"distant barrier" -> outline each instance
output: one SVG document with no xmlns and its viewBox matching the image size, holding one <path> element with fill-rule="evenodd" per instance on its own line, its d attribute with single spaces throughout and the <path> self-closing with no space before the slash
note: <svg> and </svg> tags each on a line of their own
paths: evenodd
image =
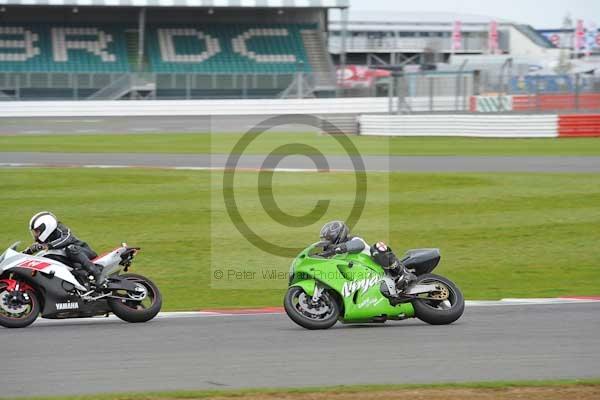
<svg viewBox="0 0 600 400">
<path fill-rule="evenodd" d="M 239 99 L 217 100 L 155 100 L 133 101 L 44 101 L 0 102 L 0 117 L 77 117 L 100 116 L 206 116 L 229 115 L 269 115 L 302 114 L 324 115 L 331 114 L 349 114 L 384 113 L 389 112 L 390 100 L 384 96 L 373 98 L 335 98 L 301 99 Z M 410 110 L 415 112 L 434 111 L 452 111 L 456 109 L 455 99 L 451 97 L 426 98 L 416 97 L 405 99 Z M 396 109 L 397 99 L 392 99 L 392 108 Z M 468 104 L 463 109 L 468 110 Z"/>
<path fill-rule="evenodd" d="M 513 111 L 556 111 L 579 110 L 595 110 L 600 111 L 600 93 L 583 93 L 578 95 L 568 94 L 542 94 L 534 96 L 513 96 Z"/>
<path fill-rule="evenodd" d="M 527 95 L 517 95 L 471 96 L 468 109 L 472 112 L 499 112 L 503 111 L 534 112 L 540 111 L 545 112 L 575 110 L 588 111 L 592 111 L 596 110 L 600 112 L 600 93 L 583 93 L 579 94 L 549 94 Z"/>
<path fill-rule="evenodd" d="M 384 112 L 388 111 L 388 98 L 357 98 L 331 99 L 261 99 L 249 100 L 184 100 L 110 101 L 90 101 L 0 102 L 0 116 L 5 117 L 76 117 L 99 116 L 199 116 L 222 115 L 259 115 L 306 114 L 342 114 Z"/>
<path fill-rule="evenodd" d="M 600 114 L 559 115 L 555 114 L 501 114 L 497 113 L 451 114 L 387 114 L 389 107 L 389 98 L 329 98 L 323 99 L 227 100 L 155 101 L 100 101 L 0 102 L 0 117 L 56 117 L 127 116 L 251 116 L 306 114 L 321 116 L 348 132 L 353 132 L 356 120 L 359 126 L 359 133 L 363 135 L 415 136 L 520 137 L 587 137 L 600 136 Z M 435 105 L 427 98 L 409 98 L 406 105 L 416 112 L 428 111 L 433 108 L 437 111 L 446 110 L 451 113 L 455 105 L 453 98 L 437 98 Z M 472 101 L 465 107 L 493 107 L 493 103 L 502 108 L 510 104 L 514 108 L 521 107 L 517 98 L 523 96 L 512 96 L 511 101 L 491 101 L 496 96 L 489 96 L 484 101 Z M 591 107 L 600 106 L 600 95 L 582 95 L 578 100 Z M 391 106 L 397 106 L 395 98 Z M 548 100 L 546 104 L 555 104 Z"/>
<path fill-rule="evenodd" d="M 503 95 L 499 96 L 471 96 L 470 101 L 470 112 L 488 112 L 511 111 L 513 110 L 513 96 Z"/>
<path fill-rule="evenodd" d="M 559 137 L 600 137 L 600 115 L 584 115 L 563 115 L 559 116 L 558 125 L 558 133 Z"/>
<path fill-rule="evenodd" d="M 359 134 L 364 135 L 403 136 L 450 136 L 512 138 L 558 137 L 558 116 L 553 114 L 541 115 L 479 115 L 475 114 L 459 115 L 360 115 L 359 120 Z"/>
</svg>

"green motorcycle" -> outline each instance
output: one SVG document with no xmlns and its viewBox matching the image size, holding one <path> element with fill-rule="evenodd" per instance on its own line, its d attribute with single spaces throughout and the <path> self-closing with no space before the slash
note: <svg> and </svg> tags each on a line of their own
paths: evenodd
<svg viewBox="0 0 600 400">
<path fill-rule="evenodd" d="M 332 256 L 323 252 L 323 243 L 315 243 L 304 250 L 295 258 L 291 265 L 288 289 L 284 299 L 284 307 L 287 314 L 296 324 L 308 329 L 329 329 L 339 320 L 343 323 L 365 323 L 384 322 L 388 320 L 399 320 L 416 317 L 427 323 L 436 325 L 449 324 L 460 318 L 464 310 L 464 297 L 456 285 L 446 278 L 430 273 L 440 261 L 439 249 L 425 249 L 409 250 L 400 261 L 406 269 L 416 275 L 417 279 L 401 291 L 397 291 L 396 284 L 368 254 L 361 253 L 353 254 L 345 253 Z"/>
</svg>

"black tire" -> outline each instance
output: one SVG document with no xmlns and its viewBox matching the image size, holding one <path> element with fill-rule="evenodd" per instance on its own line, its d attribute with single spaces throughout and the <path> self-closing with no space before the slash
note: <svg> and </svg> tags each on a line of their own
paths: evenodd
<svg viewBox="0 0 600 400">
<path fill-rule="evenodd" d="M 301 287 L 294 286 L 289 288 L 284 298 L 284 308 L 290 319 L 300 326 L 307 329 L 312 330 L 327 329 L 333 326 L 337 321 L 339 317 L 340 311 L 339 305 L 333 296 L 325 290 L 323 292 L 319 301 L 320 305 L 329 308 L 328 313 L 322 316 L 314 313 L 312 318 L 308 309 L 302 310 L 302 305 L 300 301 L 309 297 Z"/>
<path fill-rule="evenodd" d="M 3 309 L 0 313 L 0 326 L 8 328 L 23 328 L 28 326 L 32 324 L 37 318 L 40 312 L 40 304 L 39 300 L 37 296 L 34 292 L 30 290 L 25 290 L 30 300 L 30 307 L 29 311 L 25 314 L 21 315 L 17 317 L 10 317 Z M 5 284 L 0 289 L 0 293 L 4 292 Z"/>
<path fill-rule="evenodd" d="M 162 305 L 162 297 L 158 288 L 151 280 L 143 276 L 135 274 L 122 274 L 121 277 L 142 284 L 147 290 L 147 298 L 150 298 L 151 302 L 148 306 L 139 301 L 128 299 L 123 299 L 109 298 L 107 302 L 112 312 L 118 317 L 126 322 L 135 323 L 146 322 L 154 318 L 160 310 Z"/>
<path fill-rule="evenodd" d="M 448 299 L 450 303 L 450 308 L 442 308 L 442 301 L 419 299 L 413 300 L 412 304 L 415 310 L 415 316 L 419 319 L 429 324 L 436 325 L 443 325 L 453 323 L 461 317 L 464 311 L 465 304 L 463 295 L 456 285 L 451 281 L 441 276 L 433 274 L 424 274 L 419 277 L 415 284 L 424 284 L 436 282 L 440 282 L 447 287 L 449 291 L 449 295 Z"/>
</svg>

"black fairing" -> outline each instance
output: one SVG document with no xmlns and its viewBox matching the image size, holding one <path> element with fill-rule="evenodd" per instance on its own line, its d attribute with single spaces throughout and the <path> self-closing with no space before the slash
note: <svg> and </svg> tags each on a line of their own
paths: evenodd
<svg viewBox="0 0 600 400">
<path fill-rule="evenodd" d="M 39 271 L 33 275 L 31 269 L 21 268 L 16 268 L 11 271 L 36 288 L 40 293 L 41 297 L 42 309 L 41 314 L 43 318 L 55 319 L 60 318 L 68 318 L 87 317 L 109 313 L 110 309 L 105 299 L 93 302 L 85 302 L 74 292 L 67 291 L 64 287 L 72 284 Z M 77 308 L 69 309 L 58 309 L 56 303 L 78 303 Z"/>
<path fill-rule="evenodd" d="M 78 302 L 78 309 L 66 311 L 56 310 L 53 312 L 43 315 L 43 318 L 52 319 L 81 318 L 84 318 L 108 314 L 110 311 L 107 301 L 103 299 L 92 302 L 83 302 L 81 299 L 72 301 Z"/>
<path fill-rule="evenodd" d="M 84 302 L 74 289 L 72 284 L 54 276 L 37 271 L 32 273 L 32 269 L 22 268 L 15 268 L 10 271 L 31 285 L 39 292 L 40 297 L 39 299 L 42 304 L 41 316 L 44 318 L 53 319 L 88 317 L 110 313 L 110 308 L 105 298 L 90 302 Z M 112 275 L 109 279 L 106 290 L 121 290 L 132 291 L 136 289 L 136 284 L 129 280 L 125 279 L 118 275 Z"/>
<path fill-rule="evenodd" d="M 41 313 L 44 318 L 53 317 L 51 316 L 60 312 L 56 307 L 56 303 L 61 303 L 78 302 L 78 296 L 74 293 L 69 293 L 63 285 L 63 280 L 41 272 L 36 272 L 32 274 L 32 270 L 25 268 L 15 268 L 10 271 L 21 277 L 27 282 L 38 290 L 41 296 L 40 300 L 42 304 L 42 309 Z"/>
<path fill-rule="evenodd" d="M 441 258 L 439 249 L 415 249 L 407 251 L 403 259 L 403 263 L 407 269 L 414 270 L 415 275 L 421 275 L 432 272 L 438 264 Z"/>
</svg>

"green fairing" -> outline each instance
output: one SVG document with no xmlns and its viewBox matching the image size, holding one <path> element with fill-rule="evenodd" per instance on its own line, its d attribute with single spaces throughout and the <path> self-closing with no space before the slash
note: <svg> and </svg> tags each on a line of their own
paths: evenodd
<svg viewBox="0 0 600 400">
<path fill-rule="evenodd" d="M 307 295 L 312 296 L 313 296 L 315 291 L 316 285 L 316 281 L 312 279 L 307 279 L 305 280 L 297 281 L 293 284 L 289 286 L 297 286 L 302 288 Z"/>
<path fill-rule="evenodd" d="M 385 317 L 389 319 L 398 319 L 414 317 L 414 308 L 410 302 L 392 306 L 388 298 L 383 295 L 380 289 L 381 281 L 385 274 L 383 268 L 373 261 L 370 256 L 362 253 L 336 255 L 330 258 L 323 258 L 311 256 L 317 246 L 313 244 L 300 253 L 292 263 L 290 274 L 290 286 L 299 286 L 311 297 L 314 293 L 316 285 L 328 288 L 337 294 L 343 305 L 342 316 L 342 321 L 350 323 L 370 321 L 379 317 Z"/>
</svg>

